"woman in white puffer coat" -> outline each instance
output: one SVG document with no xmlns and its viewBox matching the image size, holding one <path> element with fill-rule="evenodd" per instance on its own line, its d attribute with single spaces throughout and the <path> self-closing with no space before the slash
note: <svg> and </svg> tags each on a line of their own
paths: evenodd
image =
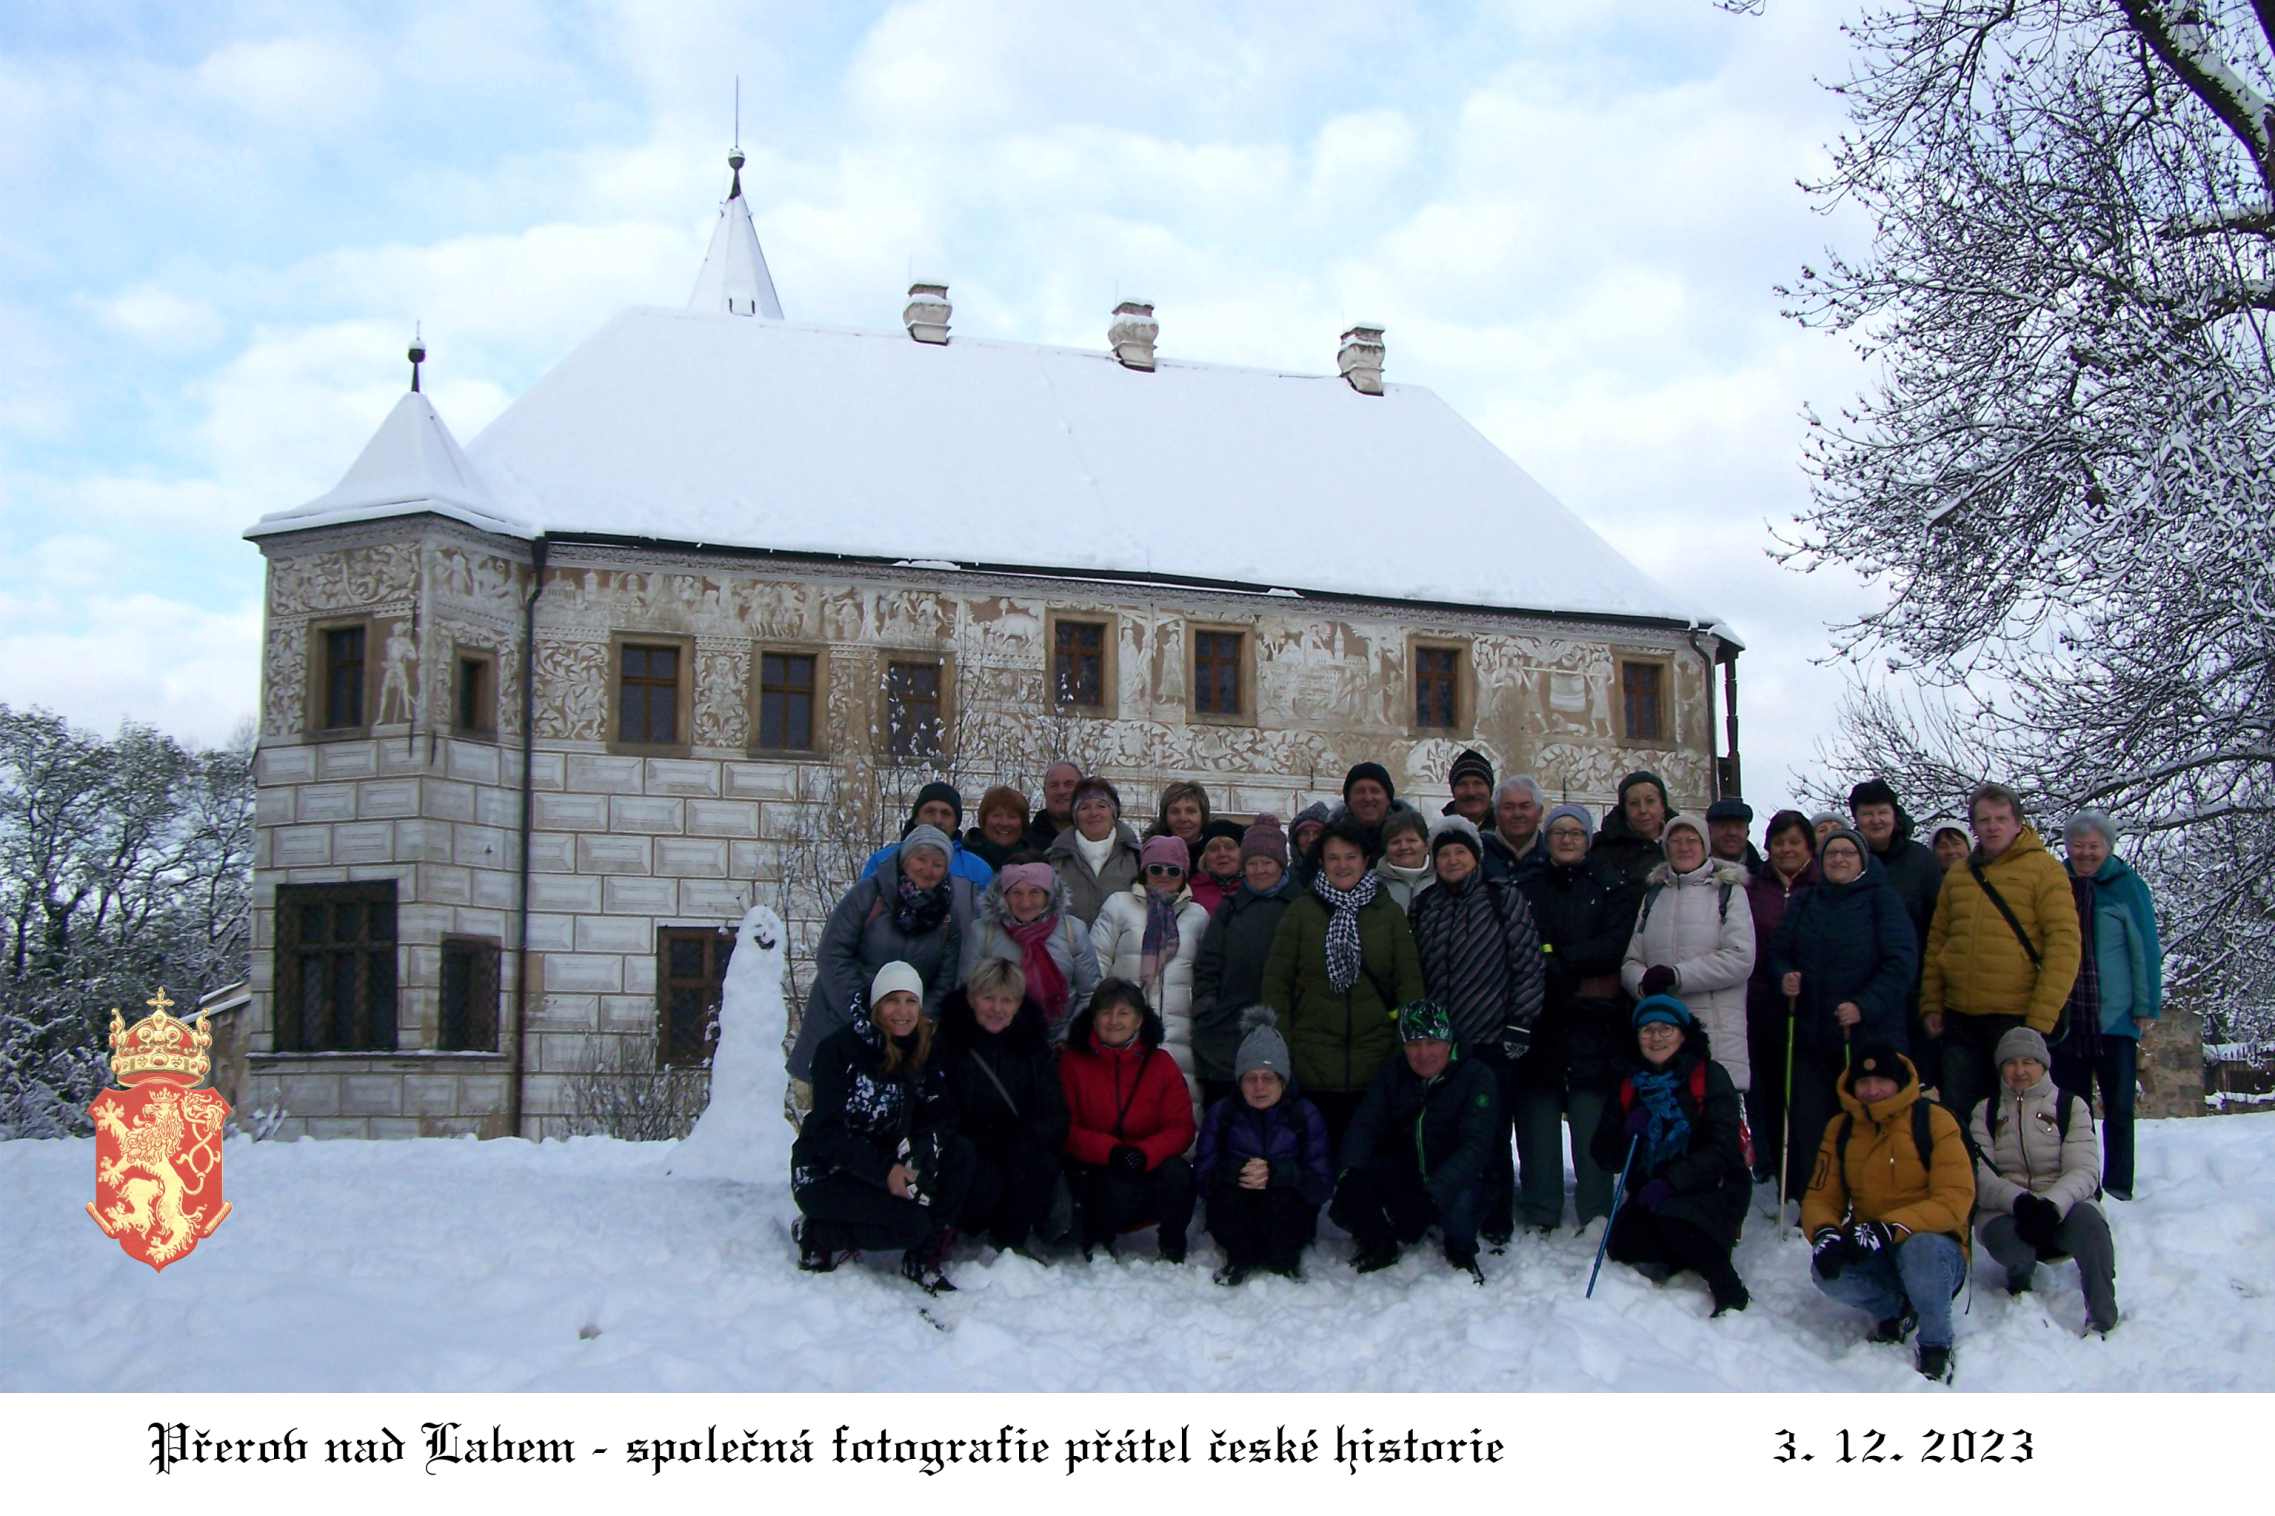
<svg viewBox="0 0 2275 1516">
<path fill-rule="evenodd" d="M 1163 1017 L 1164 1047 L 1184 1075 L 1198 1112 L 1199 1090 L 1192 1049 L 1192 1006 L 1194 969 L 1210 917 L 1192 897 L 1186 878 L 1190 856 L 1182 838 L 1166 836 L 1149 839 L 1142 852 L 1142 874 L 1135 886 L 1106 898 L 1090 933 L 1099 968 L 1106 977 L 1123 979 L 1140 986 L 1147 1003 Z"/>
<path fill-rule="evenodd" d="M 1661 839 L 1666 858 L 1648 874 L 1644 899 L 1622 963 L 1622 983 L 1632 997 L 1664 992 L 1680 998 L 1707 1031 L 1714 1057 L 1742 1093 L 1751 1087 L 1746 1034 L 1746 990 L 1757 952 L 1743 864 L 1712 859 L 1704 822 L 1680 814 L 1666 819 Z"/>
</svg>

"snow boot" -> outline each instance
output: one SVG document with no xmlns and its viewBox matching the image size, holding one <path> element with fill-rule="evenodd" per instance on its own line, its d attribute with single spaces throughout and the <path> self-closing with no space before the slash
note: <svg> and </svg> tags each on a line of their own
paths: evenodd
<svg viewBox="0 0 2275 1516">
<path fill-rule="evenodd" d="M 1493 1255 L 1505 1255 L 1514 1233 L 1509 1230 L 1487 1229 L 1481 1232 L 1481 1240 Z"/>
<path fill-rule="evenodd" d="M 1246 1282 L 1255 1273 L 1255 1265 L 1245 1262 L 1228 1262 L 1213 1272 L 1212 1279 L 1214 1283 L 1221 1286 L 1236 1287 Z"/>
<path fill-rule="evenodd" d="M 1708 1282 L 1713 1302 L 1712 1318 L 1718 1318 L 1730 1313 L 1744 1311 L 1750 1303 L 1750 1294 L 1735 1270 L 1727 1265 L 1721 1271 L 1709 1277 Z"/>
<path fill-rule="evenodd" d="M 802 1272 L 825 1273 L 834 1270 L 842 1260 L 824 1226 L 802 1216 L 793 1224 L 792 1232 L 799 1249 L 797 1266 Z"/>
<path fill-rule="evenodd" d="M 1917 1313 L 1907 1303 L 1899 1316 L 1880 1320 L 1866 1339 L 1869 1343 L 1901 1345 L 1917 1327 Z"/>
<path fill-rule="evenodd" d="M 1401 1254 L 1397 1244 L 1389 1240 L 1371 1244 L 1362 1244 L 1355 1249 L 1352 1260 L 1355 1272 L 1363 1274 L 1381 1271 L 1392 1267 L 1399 1261 Z"/>
<path fill-rule="evenodd" d="M 1159 1239 L 1159 1256 L 1162 1261 L 1181 1266 L 1187 1259 L 1187 1238 L 1181 1233 L 1172 1237 L 1164 1232 Z"/>
<path fill-rule="evenodd" d="M 1445 1250 L 1446 1261 L 1454 1268 L 1465 1273 L 1480 1287 L 1486 1283 L 1475 1247 L 1459 1248 L 1448 1246 Z"/>
<path fill-rule="evenodd" d="M 1681 1271 L 1677 1265 L 1657 1260 L 1643 1260 L 1632 1265 L 1637 1273 L 1655 1285 L 1664 1284 Z"/>
<path fill-rule="evenodd" d="M 1917 1348 L 1917 1367 L 1920 1374 L 1932 1381 L 1945 1384 L 1952 1383 L 1955 1367 L 1955 1350 L 1950 1346 L 1929 1345 L 1923 1342 Z"/>
<path fill-rule="evenodd" d="M 2033 1271 L 2010 1272 L 2006 1275 L 2005 1284 L 2006 1293 L 2011 1297 L 2029 1293 L 2032 1287 Z"/>
<path fill-rule="evenodd" d="M 937 1230 L 920 1246 L 906 1250 L 902 1256 L 901 1270 L 903 1277 L 933 1295 L 955 1291 L 956 1287 L 944 1274 L 944 1263 L 954 1237 L 953 1229 L 944 1227 Z"/>
</svg>

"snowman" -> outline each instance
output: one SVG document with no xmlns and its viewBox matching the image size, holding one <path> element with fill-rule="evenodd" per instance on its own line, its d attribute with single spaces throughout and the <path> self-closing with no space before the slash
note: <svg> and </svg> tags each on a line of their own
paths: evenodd
<svg viewBox="0 0 2275 1516">
<path fill-rule="evenodd" d="M 741 917 L 724 981 L 718 1040 L 712 1062 L 708 1105 L 691 1133 L 674 1152 L 669 1172 L 680 1177 L 733 1179 L 771 1185 L 787 1184 L 790 1148 L 795 1133 L 784 1118 L 787 1078 L 783 1047 L 788 1025 L 783 988 L 788 946 L 784 922 L 771 908 L 756 904 Z"/>
</svg>

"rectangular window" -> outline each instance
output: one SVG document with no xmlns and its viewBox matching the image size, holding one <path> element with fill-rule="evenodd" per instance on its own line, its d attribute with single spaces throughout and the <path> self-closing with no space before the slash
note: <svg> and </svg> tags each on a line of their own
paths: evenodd
<svg viewBox="0 0 2275 1516">
<path fill-rule="evenodd" d="M 461 655 L 456 662 L 454 725 L 457 731 L 465 733 L 495 733 L 495 703 L 492 668 L 489 658 Z"/>
<path fill-rule="evenodd" d="M 1106 625 L 1100 622 L 1059 619 L 1054 624 L 1052 687 L 1056 703 L 1060 706 L 1095 709 L 1105 706 Z"/>
<path fill-rule="evenodd" d="M 1620 679 L 1624 734 L 1627 741 L 1639 744 L 1663 744 L 1667 738 L 1664 708 L 1664 665 L 1651 662 L 1620 660 Z"/>
<path fill-rule="evenodd" d="M 620 671 L 618 685 L 618 741 L 624 744 L 666 746 L 678 743 L 680 653 L 676 647 L 626 643 L 620 647 Z"/>
<path fill-rule="evenodd" d="M 816 657 L 810 654 L 770 653 L 762 654 L 759 725 L 759 747 L 771 750 L 809 751 L 814 748 L 814 710 L 816 695 Z"/>
<path fill-rule="evenodd" d="M 902 757 L 938 757 L 942 743 L 941 670 L 939 664 L 893 662 L 887 668 L 887 733 L 890 753 Z"/>
<path fill-rule="evenodd" d="M 442 944 L 440 1021 L 438 1047 L 444 1051 L 497 1051 L 500 996 L 500 946 L 485 939 L 447 939 Z"/>
<path fill-rule="evenodd" d="M 1420 647 L 1415 650 L 1415 724 L 1419 727 L 1452 730 L 1458 725 L 1459 653 L 1456 648 Z"/>
<path fill-rule="evenodd" d="M 1241 684 L 1242 676 L 1243 633 L 1228 631 L 1199 631 L 1194 634 L 1194 708 L 1197 713 L 1226 716 L 1239 716 L 1243 709 Z"/>
<path fill-rule="evenodd" d="M 722 999 L 725 974 L 735 941 L 732 935 L 714 928 L 659 928 L 658 933 L 658 1010 L 657 1049 L 658 1067 L 699 1067 L 707 1063 L 716 1045 L 718 1011 Z"/>
<path fill-rule="evenodd" d="M 396 887 L 393 880 L 367 883 L 280 885 L 277 890 L 274 975 L 275 989 L 275 1044 L 278 1051 L 393 1051 L 396 1046 Z"/>
<path fill-rule="evenodd" d="M 325 729 L 334 729 L 364 726 L 365 662 L 365 628 L 358 626 L 330 628 L 323 632 L 323 658 L 322 693 Z"/>
</svg>

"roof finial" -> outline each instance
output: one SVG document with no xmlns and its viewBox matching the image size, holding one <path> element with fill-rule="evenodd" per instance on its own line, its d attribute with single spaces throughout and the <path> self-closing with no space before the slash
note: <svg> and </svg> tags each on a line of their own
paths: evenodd
<svg viewBox="0 0 2275 1516">
<path fill-rule="evenodd" d="M 417 394 L 420 390 L 420 367 L 427 355 L 423 340 L 421 324 L 415 322 L 413 342 L 408 351 L 409 360 L 412 366 L 411 391 Z"/>
<path fill-rule="evenodd" d="M 741 198 L 739 172 L 746 160 L 739 147 L 739 74 L 735 79 L 735 120 L 734 143 L 727 158 L 733 174 L 729 200 Z"/>
</svg>

